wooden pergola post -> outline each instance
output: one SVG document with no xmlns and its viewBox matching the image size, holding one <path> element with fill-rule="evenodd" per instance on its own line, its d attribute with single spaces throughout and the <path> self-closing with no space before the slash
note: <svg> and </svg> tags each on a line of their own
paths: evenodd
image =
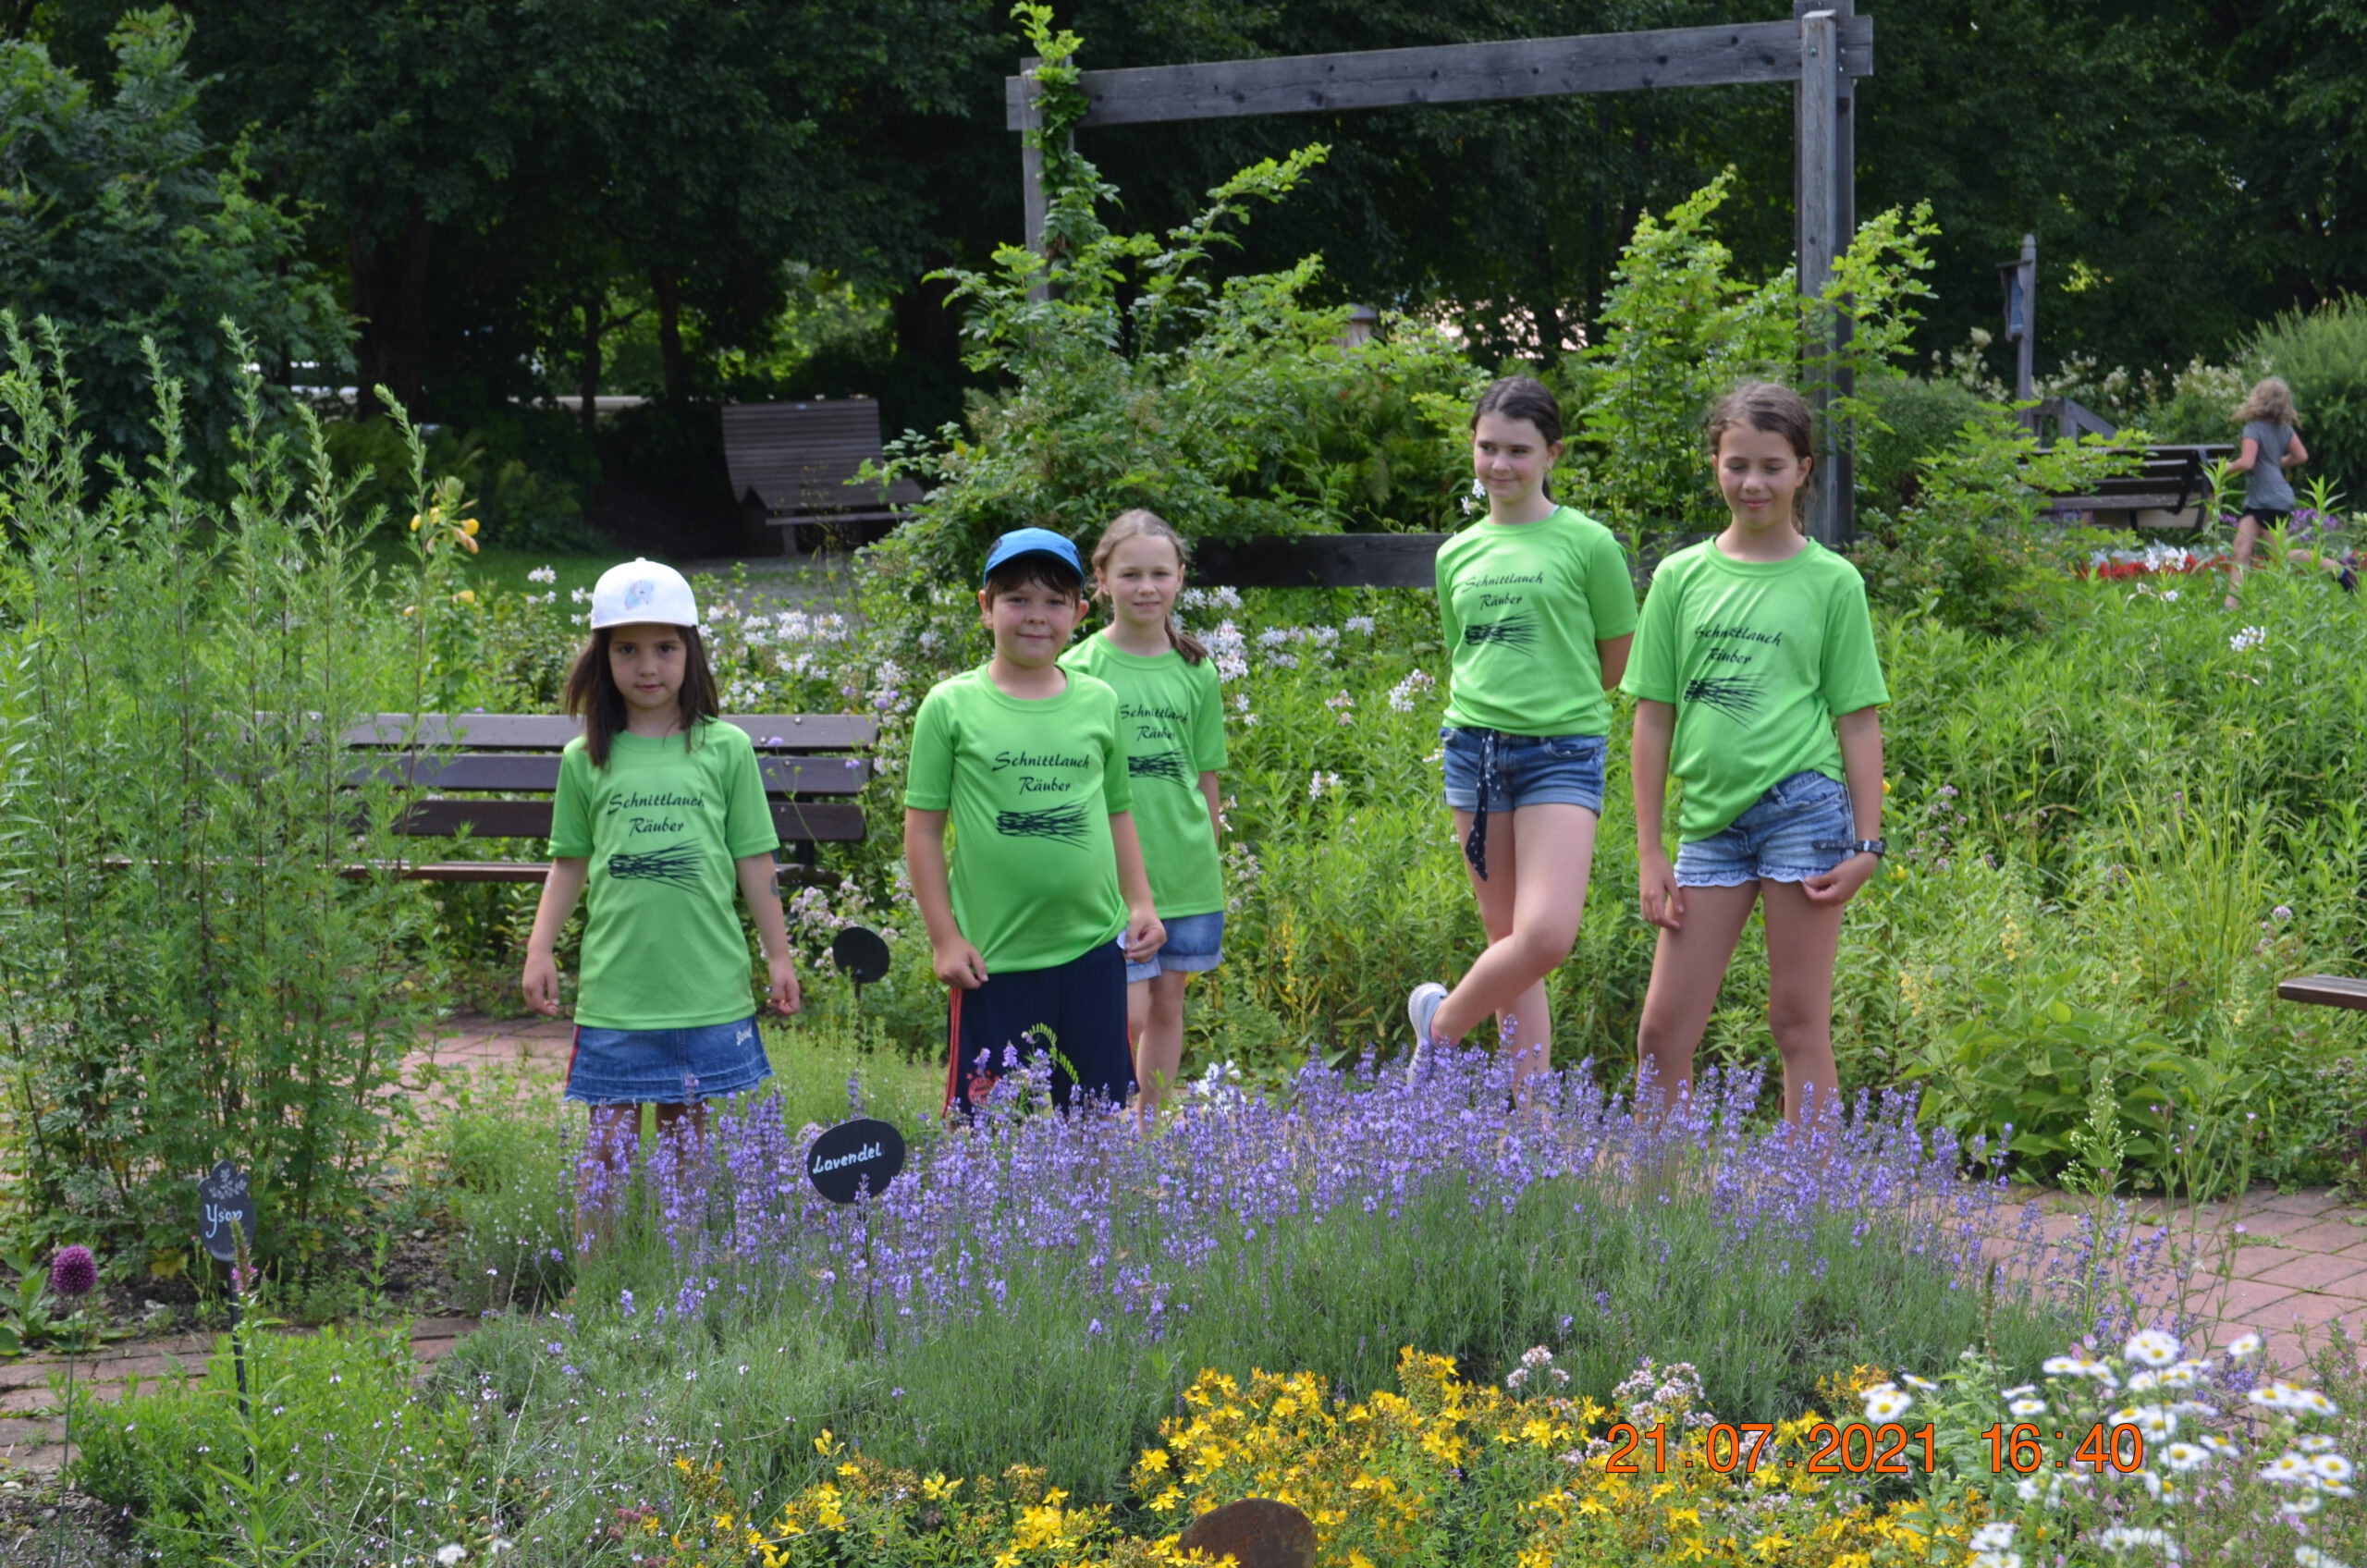
<svg viewBox="0 0 2367 1568">
<path fill-rule="evenodd" d="M 1852 15 L 1854 0 L 1794 0 L 1799 31 L 1800 72 L 1796 95 L 1796 270 L 1797 289 L 1805 300 L 1819 300 L 1832 279 L 1834 264 L 1855 233 L 1853 96 L 1840 55 L 1845 18 Z M 1817 480 L 1809 496 L 1807 520 L 1810 536 L 1831 546 L 1854 537 L 1854 439 L 1833 415 L 1834 387 L 1826 386 L 1809 392 L 1821 434 Z M 1831 365 L 1833 353 L 1847 342 L 1850 327 L 1846 312 L 1828 312 L 1811 304 L 1805 316 L 1809 335 L 1807 352 Z M 1854 391 L 1843 371 L 1841 392 Z"/>
<path fill-rule="evenodd" d="M 1077 81 L 1091 107 L 1078 123 L 1085 127 L 1514 99 L 1604 92 L 1785 81 L 1797 83 L 1797 275 L 1802 294 L 1819 297 L 1855 230 L 1853 81 L 1872 72 L 1873 19 L 1856 13 L 1853 0 L 1796 0 L 1793 20 L 1080 72 Z M 1850 433 L 1821 418 L 1824 445 L 1809 517 L 1811 535 L 1830 545 L 1844 542 L 1855 532 Z M 1007 127 L 1023 132 L 1040 126 L 1032 57 L 1006 83 Z M 1028 244 L 1041 252 L 1047 203 L 1040 156 L 1032 149 L 1022 154 Z M 1846 312 L 1822 323 L 1832 346 L 1847 342 Z M 1821 415 L 1829 410 L 1830 392 L 1818 393 Z"/>
</svg>

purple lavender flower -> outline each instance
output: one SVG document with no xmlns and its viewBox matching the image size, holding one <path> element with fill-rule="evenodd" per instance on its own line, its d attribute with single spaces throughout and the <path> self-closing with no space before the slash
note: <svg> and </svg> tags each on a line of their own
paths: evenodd
<svg viewBox="0 0 2367 1568">
<path fill-rule="evenodd" d="M 94 1257 L 86 1246 L 77 1243 L 62 1248 L 53 1260 L 49 1276 L 49 1285 L 52 1292 L 64 1300 L 75 1300 L 89 1293 L 96 1285 L 97 1274 Z"/>
</svg>

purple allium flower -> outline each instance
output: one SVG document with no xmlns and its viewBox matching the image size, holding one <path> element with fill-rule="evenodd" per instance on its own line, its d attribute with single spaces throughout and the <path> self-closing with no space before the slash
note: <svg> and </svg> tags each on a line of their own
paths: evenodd
<svg viewBox="0 0 2367 1568">
<path fill-rule="evenodd" d="M 73 1243 L 60 1250 L 52 1263 L 49 1277 L 50 1289 L 59 1297 L 68 1300 L 77 1299 L 90 1292 L 98 1281 L 95 1261 L 88 1247 Z"/>
</svg>

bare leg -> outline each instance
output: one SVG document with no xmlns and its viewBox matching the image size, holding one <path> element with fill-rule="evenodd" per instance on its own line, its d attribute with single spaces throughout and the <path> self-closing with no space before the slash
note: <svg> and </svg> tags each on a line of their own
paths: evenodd
<svg viewBox="0 0 2367 1568">
<path fill-rule="evenodd" d="M 2226 607 L 2232 610 L 2239 607 L 2238 591 L 2249 568 L 2253 551 L 2262 531 L 2258 520 L 2247 512 L 2240 517 L 2236 537 L 2234 559 Z"/>
<path fill-rule="evenodd" d="M 1147 1124 L 1156 1114 L 1177 1079 L 1183 1048 L 1184 996 L 1189 977 L 1187 973 L 1164 971 L 1151 980 L 1128 986 L 1129 1024 L 1135 1042 L 1136 1109 L 1138 1121 Z"/>
<path fill-rule="evenodd" d="M 1639 1023 L 1638 1064 L 1649 1064 L 1665 1104 L 1672 1107 L 1690 1090 L 1695 1053 L 1716 1002 L 1717 996 L 1739 937 L 1761 889 L 1756 880 L 1733 888 L 1693 887 L 1685 889 L 1686 911 L 1680 930 L 1661 930 L 1652 971 Z"/>
<path fill-rule="evenodd" d="M 1815 904 L 1797 883 L 1766 882 L 1762 888 L 1771 979 L 1770 1023 L 1784 1064 L 1784 1114 L 1797 1125 L 1812 1114 L 1821 1116 L 1837 1093 L 1837 1072 L 1832 1046 L 1832 996 L 1844 906 Z"/>
<path fill-rule="evenodd" d="M 1490 945 L 1441 1005 L 1431 1023 L 1435 1037 L 1458 1040 L 1490 1013 L 1513 1023 L 1512 1041 L 1523 1078 L 1550 1068 L 1551 1019 L 1544 977 L 1567 958 L 1580 926 L 1599 822 L 1597 813 L 1577 804 L 1539 804 L 1494 816 L 1490 823 L 1492 876 L 1485 881 L 1470 876 Z M 1455 812 L 1458 842 L 1469 832 L 1472 814 Z"/>
</svg>

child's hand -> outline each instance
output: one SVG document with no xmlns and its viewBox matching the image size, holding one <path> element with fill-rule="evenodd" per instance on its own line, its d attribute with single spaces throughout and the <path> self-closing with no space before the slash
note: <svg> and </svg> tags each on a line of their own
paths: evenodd
<svg viewBox="0 0 2367 1568">
<path fill-rule="evenodd" d="M 1163 924 L 1152 911 L 1146 909 L 1131 913 L 1123 938 L 1125 956 L 1130 962 L 1140 963 L 1148 962 L 1163 947 L 1166 936 Z"/>
<path fill-rule="evenodd" d="M 1673 866 L 1666 855 L 1645 856 L 1639 864 L 1639 908 L 1642 918 L 1650 925 L 1670 931 L 1680 930 L 1685 910 L 1684 889 L 1675 882 Z"/>
<path fill-rule="evenodd" d="M 547 954 L 529 953 L 521 980 L 521 986 L 526 1003 L 533 1011 L 547 1016 L 556 1016 L 558 1012 L 559 981 L 554 958 Z"/>
<path fill-rule="evenodd" d="M 1854 853 L 1827 873 L 1805 878 L 1801 887 L 1811 903 L 1835 907 L 1846 904 L 1879 870 L 1882 858 L 1870 852 Z"/>
<path fill-rule="evenodd" d="M 802 993 L 792 959 L 787 956 L 768 960 L 769 979 L 768 1000 L 776 1011 L 783 1015 L 796 1014 L 802 1008 Z"/>
<path fill-rule="evenodd" d="M 933 970 L 938 979 L 944 984 L 963 989 L 975 989 L 984 985 L 988 977 L 981 954 L 968 940 L 958 940 L 933 947 Z"/>
</svg>

